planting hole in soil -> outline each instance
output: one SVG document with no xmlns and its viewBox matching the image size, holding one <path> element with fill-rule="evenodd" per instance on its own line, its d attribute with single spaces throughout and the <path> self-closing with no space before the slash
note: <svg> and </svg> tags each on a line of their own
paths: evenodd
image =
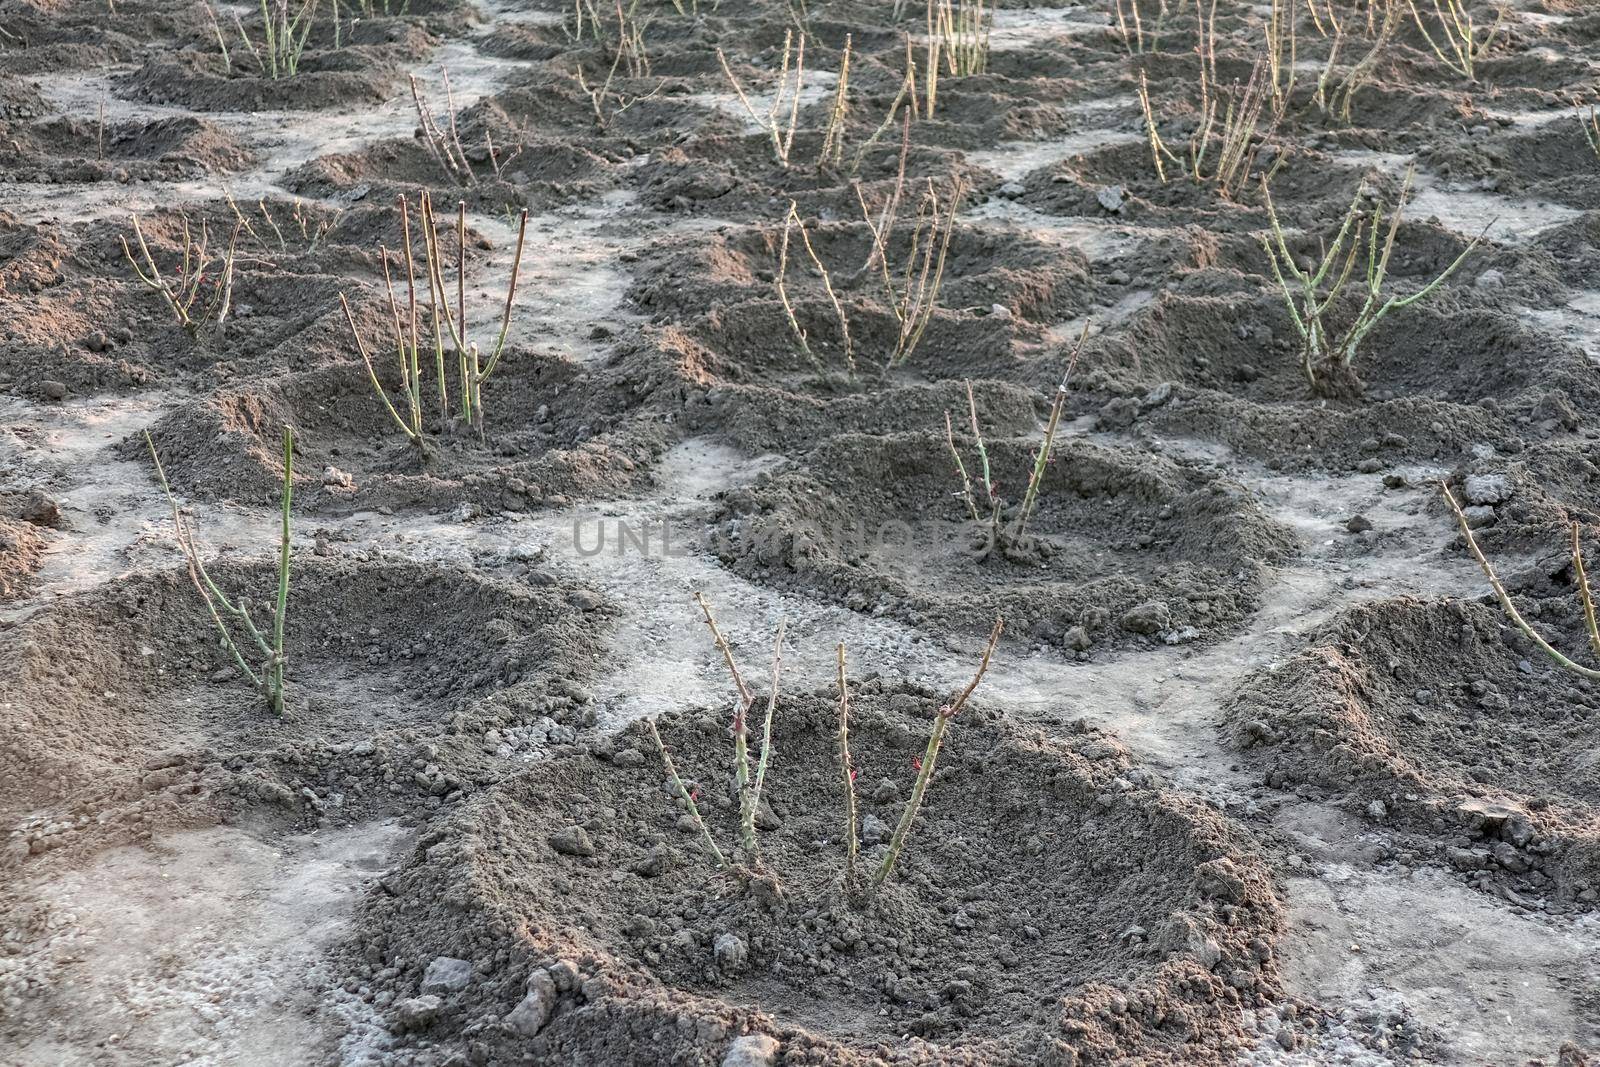
<svg viewBox="0 0 1600 1067">
<path fill-rule="evenodd" d="M 1275 979 L 1271 946 L 1279 915 L 1264 867 L 1220 817 L 1155 787 L 1114 740 L 1089 729 L 1054 742 L 975 707 L 956 718 L 903 863 L 875 890 L 864 881 L 883 856 L 909 790 L 939 697 L 929 691 L 865 683 L 853 694 L 849 735 L 862 819 L 859 883 L 847 882 L 835 693 L 829 691 L 780 700 L 772 738 L 774 754 L 758 820 L 763 872 L 720 872 L 664 771 L 648 730 L 630 727 L 592 754 L 559 758 L 519 778 L 439 832 L 437 842 L 397 877 L 408 898 L 449 897 L 451 910 L 410 911 L 381 900 L 364 919 L 375 951 L 413 961 L 401 987 L 437 955 L 497 960 L 496 974 L 473 981 L 464 996 L 476 1012 L 498 1004 L 513 1032 L 495 1050 L 524 1049 L 547 1063 L 703 1062 L 746 1027 L 771 1028 L 802 1062 L 1071 1063 L 1079 1056 L 1130 1055 L 1165 1062 L 1209 1062 L 1237 1041 L 1232 1017 L 1271 994 Z M 723 786 L 730 748 L 722 716 L 698 711 L 669 717 L 659 731 L 715 838 L 733 855 L 738 804 Z"/>
<path fill-rule="evenodd" d="M 1600 19 L 1584 0 L 622 0 L 0 0 L 0 776 L 0 1060 L 9 1065 L 297 1064 L 342 1067 L 1252 1064 L 1592 1064 L 1600 1050 L 1595 573 L 1600 555 Z"/>
<path fill-rule="evenodd" d="M 282 717 L 218 647 L 217 631 L 187 573 L 180 570 L 121 580 L 94 593 L 60 599 L 0 636 L 15 672 L 6 695 L 6 762 L 20 785 L 5 802 L 8 814 L 21 817 L 18 842 L 36 854 L 119 831 L 138 831 L 143 805 L 184 810 L 202 821 L 233 793 L 282 803 L 293 813 L 303 801 L 282 783 L 313 765 L 365 752 L 364 770 L 343 769 L 335 779 L 362 793 L 391 759 L 373 746 L 382 737 L 439 737 L 487 697 L 511 700 L 556 676 L 558 649 L 600 626 L 558 587 L 530 589 L 408 564 L 331 563 L 294 560 L 285 620 L 286 694 Z M 213 565 L 207 571 L 234 603 L 250 605 L 263 625 L 271 618 L 277 568 Z M 312 746 L 283 765 L 285 745 Z M 567 673 L 584 669 L 580 656 L 559 665 Z M 55 812 L 98 812 L 95 822 Z"/>
<path fill-rule="evenodd" d="M 1018 442 L 996 441 L 979 454 L 965 427 L 959 437 L 908 434 L 881 438 L 843 435 L 815 451 L 806 466 L 727 494 L 711 536 L 717 552 L 740 573 L 827 597 L 857 610 L 890 611 L 920 625 L 979 630 L 998 612 L 1016 631 L 1071 652 L 1129 641 L 1187 643 L 1232 627 L 1247 617 L 1259 592 L 1261 570 L 1290 551 L 1293 539 L 1235 486 L 1196 474 L 1166 460 L 1075 440 L 1064 442 L 1041 478 L 1034 506 L 1022 521 L 1034 451 Z M 971 508 L 963 504 L 963 467 L 970 485 Z M 950 442 L 968 453 L 959 469 Z M 982 468 L 998 490 L 983 491 Z"/>
</svg>

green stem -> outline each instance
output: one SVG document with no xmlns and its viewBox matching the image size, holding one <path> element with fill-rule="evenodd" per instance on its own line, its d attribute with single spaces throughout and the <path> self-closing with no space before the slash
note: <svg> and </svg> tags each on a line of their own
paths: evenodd
<svg viewBox="0 0 1600 1067">
<path fill-rule="evenodd" d="M 272 17 L 269 7 L 269 0 L 261 0 L 261 8 L 264 25 L 265 44 L 269 59 L 271 77 L 276 81 L 278 74 L 276 35 Z"/>
<path fill-rule="evenodd" d="M 837 647 L 839 702 L 839 750 L 846 811 L 846 882 L 852 885 L 856 882 L 859 846 L 856 798 L 854 783 L 854 772 L 849 751 L 848 723 L 849 719 L 849 697 L 847 685 L 845 647 L 842 641 Z"/>
<path fill-rule="evenodd" d="M 258 690 L 265 685 L 265 672 L 259 674 L 247 664 L 216 605 L 220 602 L 230 615 L 243 616 L 248 626 L 248 616 L 239 608 L 235 608 L 211 581 L 199 559 L 198 551 L 186 534 L 182 518 L 150 434 L 146 430 L 145 437 L 160 482 L 172 513 L 177 543 L 185 559 L 192 584 L 200 594 L 219 633 L 223 645 L 230 654 L 239 670 Z"/>
<path fill-rule="evenodd" d="M 269 699 L 275 713 L 281 717 L 284 713 L 284 674 L 285 670 L 284 637 L 290 570 L 291 536 L 290 532 L 293 479 L 293 432 L 286 424 L 283 429 L 284 473 L 282 496 L 278 585 L 273 628 L 273 656 Z"/>
<path fill-rule="evenodd" d="M 707 847 L 715 858 L 717 865 L 720 869 L 728 869 L 729 865 L 725 857 L 712 838 L 695 801 L 685 785 L 664 745 L 654 720 L 647 719 L 646 724 L 661 756 L 669 777 L 679 796 L 687 805 L 689 812 Z"/>
<path fill-rule="evenodd" d="M 1004 628 L 1003 620 L 997 617 L 976 672 L 967 686 L 950 705 L 941 708 L 936 716 L 912 793 L 892 835 L 888 850 L 873 878 L 874 887 L 880 886 L 892 872 L 902 851 L 919 811 L 950 721 L 959 714 L 987 671 L 995 648 Z"/>
<path fill-rule="evenodd" d="M 941 711 L 935 719 L 921 763 L 921 767 L 914 785 L 911 796 L 892 835 L 888 851 L 872 879 L 874 885 L 881 885 L 895 867 L 920 807 L 935 765 L 950 718 Z"/>
</svg>

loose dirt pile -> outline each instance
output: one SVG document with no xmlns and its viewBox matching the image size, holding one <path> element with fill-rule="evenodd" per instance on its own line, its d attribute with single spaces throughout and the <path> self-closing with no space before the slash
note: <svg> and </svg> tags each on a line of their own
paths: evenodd
<svg viewBox="0 0 1600 1067">
<path fill-rule="evenodd" d="M 527 734 L 562 732 L 546 713 L 559 707 L 553 700 L 592 669 L 592 660 L 567 651 L 587 645 L 601 629 L 602 605 L 586 592 L 550 582 L 534 589 L 402 562 L 303 561 L 293 574 L 285 655 L 306 684 L 291 686 L 284 720 L 273 717 L 216 640 L 215 629 L 185 570 L 117 581 L 92 595 L 61 600 L 0 637 L 13 673 L 7 696 L 5 771 L 18 783 L 5 802 L 13 819 L 38 808 L 60 816 L 21 820 L 9 846 L 23 857 L 68 847 L 147 839 L 153 829 L 174 822 L 210 821 L 263 800 L 279 806 L 289 821 L 367 818 L 390 805 L 388 794 L 421 788 L 427 797 L 457 799 L 485 773 L 477 747 L 451 738 L 503 727 Z M 268 619 L 277 570 L 245 565 L 211 568 L 218 586 Z M 413 754 L 427 749 L 429 757 L 412 768 Z"/>
</svg>

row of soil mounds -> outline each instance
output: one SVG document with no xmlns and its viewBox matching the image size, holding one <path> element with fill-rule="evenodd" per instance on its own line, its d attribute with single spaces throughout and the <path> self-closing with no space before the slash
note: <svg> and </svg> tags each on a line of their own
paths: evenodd
<svg viewBox="0 0 1600 1067">
<path fill-rule="evenodd" d="M 313 12 L 308 32 L 290 73 L 287 57 L 273 64 L 261 18 L 251 10 L 234 26 L 228 12 L 208 11 L 208 5 L 174 6 L 141 0 L 123 0 L 110 8 L 93 0 L 35 3 L 30 0 L 8 0 L 2 12 L 6 23 L 5 47 L 0 50 L 0 71 L 10 80 L 70 71 L 98 72 L 118 68 L 126 72 L 112 76 L 112 91 L 125 98 L 203 112 L 237 112 L 348 107 L 384 103 L 404 82 L 405 67 L 420 61 L 442 37 L 458 35 L 474 24 L 474 8 L 457 0 L 408 0 L 404 3 L 375 3 L 371 17 L 357 17 L 358 6 L 346 7 L 336 29 L 331 4 Z M 38 114 L 42 108 L 11 108 Z"/>
</svg>

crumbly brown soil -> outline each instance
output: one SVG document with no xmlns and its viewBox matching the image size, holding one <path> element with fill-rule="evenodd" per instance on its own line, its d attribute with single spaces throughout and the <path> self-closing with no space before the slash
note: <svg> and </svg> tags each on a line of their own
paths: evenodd
<svg viewBox="0 0 1600 1067">
<path fill-rule="evenodd" d="M 1591 910 L 1600 902 L 1600 836 L 1594 829 L 1600 794 L 1600 737 L 1593 684 L 1562 671 L 1508 623 L 1495 603 L 1405 599 L 1379 601 L 1353 610 L 1313 635 L 1308 649 L 1250 682 L 1227 710 L 1234 737 L 1265 770 L 1267 784 L 1282 789 L 1317 788 L 1378 824 L 1397 827 L 1410 839 L 1412 849 L 1432 854 L 1483 888 L 1499 887 L 1516 901 L 1534 897 L 1552 912 Z M 1576 600 L 1520 598 L 1523 610 L 1547 635 L 1560 634 L 1560 646 L 1575 650 L 1582 625 Z"/>
<path fill-rule="evenodd" d="M 491 970 L 444 1009 L 448 1025 L 473 1020 L 479 1057 L 523 1055 L 548 1064 L 714 1063 L 733 1036 L 746 1031 L 774 1033 L 791 1063 L 1062 1064 L 1132 1057 L 1147 1063 L 1224 1063 L 1236 1043 L 1235 1014 L 1276 990 L 1273 944 L 1281 916 L 1265 867 L 1227 823 L 1203 807 L 1154 786 L 1115 740 L 1088 727 L 1062 741 L 1018 729 L 996 713 L 973 709 L 956 720 L 901 865 L 877 893 L 845 886 L 834 698 L 823 692 L 779 700 L 763 817 L 761 873 L 721 874 L 664 785 L 661 761 L 643 728 L 630 728 L 594 751 L 562 756 L 504 784 L 431 833 L 363 918 L 365 965 L 380 986 L 406 995 L 436 954 L 494 963 Z M 850 735 L 866 826 L 898 819 L 939 693 L 867 681 L 856 693 Z M 736 818 L 725 780 L 731 748 L 721 713 L 692 712 L 662 723 L 679 772 L 694 780 L 711 833 L 730 851 Z M 495 1020 L 515 1007 L 531 967 L 575 967 L 549 1023 L 532 1039 L 507 1033 Z M 564 855 L 550 845 L 569 826 L 581 826 L 594 854 Z M 862 850 L 862 872 L 872 870 L 887 847 L 874 837 Z M 738 961 L 712 947 L 731 936 L 745 949 Z"/>
<path fill-rule="evenodd" d="M 46 543 L 46 536 L 33 524 L 8 517 L 0 517 L 0 599 L 7 599 L 20 595 L 27 577 L 38 567 L 42 550 Z"/>
</svg>

